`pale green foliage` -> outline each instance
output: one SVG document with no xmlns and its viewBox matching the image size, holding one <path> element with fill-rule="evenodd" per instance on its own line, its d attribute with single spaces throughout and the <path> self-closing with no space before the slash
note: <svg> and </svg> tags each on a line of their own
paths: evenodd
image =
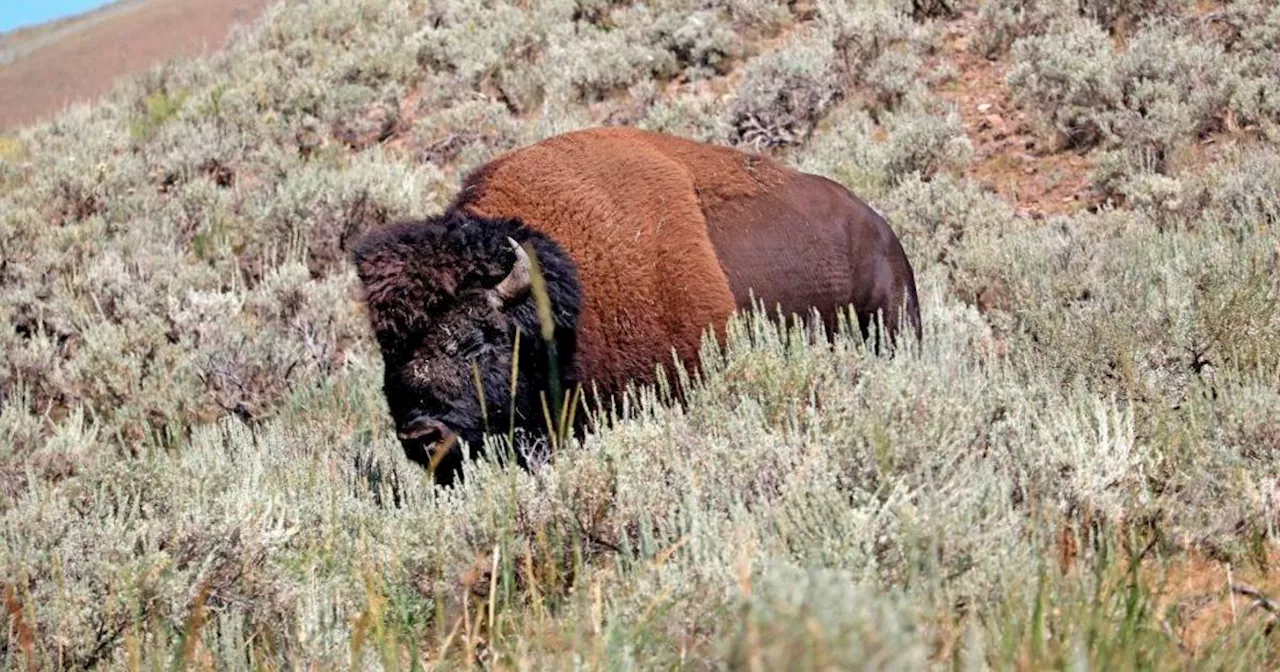
<svg viewBox="0 0 1280 672">
<path fill-rule="evenodd" d="M 39 486 L 5 514 L 5 567 L 25 569 L 27 619 L 35 628 L 70 627 L 73 650 L 83 656 L 122 619 L 146 619 L 151 645 L 167 656 L 202 590 L 220 640 L 204 640 L 220 659 L 237 655 L 228 642 L 249 642 L 254 655 L 337 663 L 347 659 L 361 613 L 378 607 L 380 624 L 408 644 L 442 640 L 460 614 L 469 571 L 485 570 L 498 547 L 497 613 L 504 623 L 491 646 L 551 665 L 563 655 L 546 635 L 562 630 L 578 654 L 595 660 L 623 655 L 649 667 L 679 655 L 665 638 L 680 638 L 694 659 L 803 656 L 805 637 L 820 637 L 829 662 L 845 666 L 875 655 L 909 664 L 934 645 L 924 626 L 934 605 L 1032 590 L 1035 573 L 1010 573 L 1010 566 L 1034 566 L 1038 539 L 1028 501 L 1044 502 L 1061 515 L 1085 509 L 1107 521 L 1157 510 L 1177 490 L 1169 531 L 1206 532 L 1234 520 L 1209 517 L 1214 490 L 1199 489 L 1207 474 L 1227 486 L 1261 492 L 1262 482 L 1231 467 L 1230 452 L 1164 453 L 1144 439 L 1137 406 L 1067 385 L 992 354 L 990 329 L 973 309 L 930 301 L 929 347 L 919 356 L 886 361 L 869 358 L 844 336 L 829 353 L 756 321 L 735 323 L 726 352 L 707 351 L 703 376 L 683 411 L 669 409 L 648 392 L 633 398 L 630 418 L 565 451 L 536 474 L 477 462 L 458 493 L 431 493 L 420 469 L 406 462 L 381 422 L 375 369 L 362 359 L 342 385 L 294 395 L 295 414 L 250 431 L 233 420 L 198 430 L 177 454 L 157 453 L 124 463 L 91 452 L 66 486 Z M 93 445 L 92 425 L 72 421 L 47 444 L 46 453 L 86 451 Z M 522 619 L 525 598 L 558 608 L 562 625 Z M 1257 420 L 1226 426 L 1233 446 L 1270 429 Z M 74 557 L 58 569 L 69 590 L 57 589 L 40 557 Z M 1200 459 L 1195 476 L 1157 469 L 1164 460 Z M 549 573 L 573 570 L 577 591 L 566 595 Z M 1184 402 L 1192 415 L 1215 407 L 1198 390 Z M 636 620 L 658 608 L 665 636 Z M 802 607 L 815 621 L 796 631 L 788 614 Z M 1257 516 L 1265 502 L 1245 500 L 1232 515 Z M 530 586 L 524 555 L 531 554 L 540 585 Z M 80 606 L 105 590 L 115 597 Z"/>
<path fill-rule="evenodd" d="M 1116 200 L 1132 207 L 1166 227 L 1202 228 L 1207 224 L 1227 227 L 1240 236 L 1272 231 L 1280 222 L 1280 153 L 1270 146 L 1252 146 L 1229 148 L 1214 165 L 1203 171 L 1181 171 L 1169 176 L 1155 173 L 1150 165 L 1135 161 L 1122 150 L 1104 153 L 1098 157 L 1092 178 L 1096 187 Z"/>
<path fill-rule="evenodd" d="M 1093 19 L 1113 30 L 1120 28 L 1120 24 L 1129 24 L 1125 27 L 1147 20 L 1152 17 L 1177 16 L 1190 4 L 1190 0 L 1077 0 L 1076 4 L 1080 14 Z"/>
<path fill-rule="evenodd" d="M 1027 36 L 1039 34 L 1057 20 L 1068 15 L 1070 10 L 1066 3 L 1049 0 L 992 0 L 980 3 L 977 13 L 977 30 L 971 39 L 971 47 L 984 56 L 993 57 L 1008 50 L 1016 40 Z"/>
<path fill-rule="evenodd" d="M 892 185 L 907 175 L 916 174 L 931 177 L 944 170 L 961 168 L 970 158 L 971 146 L 955 110 L 934 108 L 915 114 L 904 113 L 888 116 L 884 122 L 890 133 L 884 172 Z"/>
<path fill-rule="evenodd" d="M 752 61 L 729 111 L 733 141 L 759 150 L 777 145 L 799 144 L 807 140 L 819 121 L 843 95 L 843 90 L 831 65 L 834 52 L 829 42 L 804 39 L 796 42 L 781 50 L 763 55 Z"/>
<path fill-rule="evenodd" d="M 752 60 L 728 111 L 732 141 L 757 149 L 804 144 L 833 106 L 848 99 L 876 114 L 899 107 L 903 101 L 924 90 L 918 74 L 922 68 L 921 54 L 929 40 L 930 31 L 915 24 L 903 10 L 881 1 L 857 10 L 841 2 L 820 2 L 816 4 L 817 16 L 813 26 L 797 29 L 799 35 L 782 48 Z"/>
<path fill-rule="evenodd" d="M 1238 114 L 1242 122 L 1264 124 L 1272 141 L 1276 139 L 1276 125 L 1280 123 L 1280 92 L 1274 84 L 1280 77 L 1280 60 L 1276 55 L 1276 45 L 1280 43 L 1280 5 L 1262 0 L 1235 0 L 1227 5 L 1225 19 L 1230 31 L 1224 42 L 1229 53 L 1236 55 L 1239 59 L 1238 78 L 1232 91 L 1232 110 Z"/>
<path fill-rule="evenodd" d="M 419 64 L 456 75 L 455 87 L 497 90 L 508 104 L 522 112 L 532 110 L 546 98 L 567 97 L 577 102 L 597 100 L 617 94 L 637 82 L 654 77 L 664 79 L 680 74 L 692 80 L 725 71 L 742 49 L 742 40 L 735 32 L 735 23 L 774 22 L 766 15 L 747 18 L 757 13 L 750 8 L 693 0 L 669 0 L 641 4 L 550 0 L 538 4 L 533 12 L 497 2 L 476 12 L 467 3 L 444 4 L 430 27 L 420 32 Z"/>
<path fill-rule="evenodd" d="M 1141 152 L 1152 152 L 1158 172 L 1164 172 L 1168 155 L 1186 138 L 1195 138 L 1217 128 L 1230 91 L 1230 82 L 1223 82 L 1223 73 L 1229 69 L 1229 63 L 1219 46 L 1186 38 L 1171 24 L 1153 23 L 1138 33 L 1128 45 L 1118 64 L 1117 78 L 1122 94 L 1116 121 L 1111 124 L 1127 145 Z"/>
<path fill-rule="evenodd" d="M 564 76 L 574 98 L 586 101 L 593 101 L 624 89 L 645 75 L 670 75 L 676 68 L 676 60 L 668 51 L 655 49 L 650 45 L 638 46 L 637 37 L 622 30 L 605 30 L 583 27 L 584 35 L 575 35 L 573 39 L 559 41 L 549 48 L 545 62 L 547 67 L 554 68 L 556 76 Z"/>
<path fill-rule="evenodd" d="M 1228 64 L 1220 47 L 1185 37 L 1169 24 L 1153 24 L 1140 31 L 1122 53 L 1116 53 L 1109 37 L 1094 21 L 1072 18 L 1043 36 L 1025 38 L 1014 44 L 1013 66 L 1007 79 L 1019 102 L 1038 112 L 1069 147 L 1124 143 L 1128 152 L 1146 153 L 1157 171 L 1164 172 L 1166 159 L 1176 146 L 1215 127 L 1229 97 L 1229 83 L 1221 77 Z"/>
<path fill-rule="evenodd" d="M 1274 668 L 1275 654 L 1244 611 L 1227 638 L 1189 654 L 1170 633 L 1181 607 L 1157 601 L 1127 564 L 1151 543 L 1146 569 L 1195 544 L 1241 569 L 1274 545 L 1280 427 L 1279 153 L 1267 143 L 1241 144 L 1205 170 L 1188 170 L 1168 155 L 1214 126 L 1225 108 L 1265 133 L 1273 106 L 1276 12 L 1258 0 L 1231 2 L 1223 37 L 1157 22 L 1130 33 L 1125 18 L 1152 3 L 1084 3 L 1116 20 L 1105 27 L 1070 11 L 1038 26 L 1042 4 L 995 2 L 1017 51 L 1014 81 L 1028 106 L 1059 131 L 1107 146 L 1094 178 L 1120 208 L 1033 221 L 961 176 L 971 151 L 958 116 L 924 88 L 921 65 L 937 48 L 939 2 L 819 3 L 801 26 L 784 4 L 750 0 L 452 2 L 322 0 L 279 4 L 221 55 L 158 67 L 97 102 L 0 139 L 0 633 L 5 667 L 161 667 L 398 669 L 439 658 L 505 668 L 948 667 Z M 615 113 L 637 125 L 719 142 L 783 146 L 785 162 L 846 184 L 892 224 L 917 269 L 926 340 L 891 360 L 868 355 L 846 329 L 830 347 L 747 314 L 733 321 L 725 347 L 706 342 L 701 371 L 678 405 L 665 388 L 632 390 L 623 413 L 530 472 L 489 461 L 469 464 L 466 484 L 444 492 L 403 455 L 388 423 L 379 362 L 346 253 L 353 235 L 397 218 L 433 213 L 450 200 L 463 173 L 501 152 Z M 1080 549 L 1075 570 L 1058 566 L 1064 530 Z M 737 91 L 716 75 L 742 69 Z M 1108 30 L 1130 36 L 1117 52 Z"/>
<path fill-rule="evenodd" d="M 805 170 L 829 176 L 868 196 L 875 196 L 913 175 L 931 178 L 940 173 L 961 169 L 970 157 L 971 147 L 955 111 L 938 106 L 905 108 L 894 113 L 881 113 L 883 125 L 878 127 L 867 112 L 846 107 L 830 119 L 826 128 L 814 138 L 813 147 L 797 158 L 797 165 Z M 877 128 L 884 129 L 886 137 L 879 141 L 874 138 Z"/>
<path fill-rule="evenodd" d="M 875 3 L 867 7 L 855 7 L 846 3 L 824 0 L 817 3 L 818 23 L 835 51 L 833 65 L 850 94 L 864 87 L 869 108 L 894 107 L 908 94 L 921 85 L 916 75 L 921 68 L 920 50 L 927 41 L 927 30 L 913 22 L 909 14 L 887 3 Z"/>
<path fill-rule="evenodd" d="M 972 37 L 971 47 L 980 53 L 989 57 L 1004 53 L 1020 38 L 1031 36 L 1042 36 L 1050 32 L 1056 22 L 1074 17 L 1090 19 L 1110 33 L 1131 34 L 1134 29 L 1149 20 L 1180 15 L 1191 3 L 1187 0 L 1077 0 L 1073 2 L 1060 2 L 1056 0 L 984 0 L 977 5 L 977 30 Z"/>
<path fill-rule="evenodd" d="M 775 32 L 779 29 L 791 25 L 793 19 L 791 3 L 780 3 L 773 0 L 702 0 L 699 4 L 708 8 L 723 7 L 732 17 L 735 30 L 767 35 Z"/>
<path fill-rule="evenodd" d="M 1203 209 L 1198 215 L 1210 218 L 1220 225 L 1230 227 L 1241 235 L 1274 233 L 1280 225 L 1280 153 L 1273 148 L 1254 147 L 1243 151 L 1233 152 L 1198 178 L 1195 188 L 1195 201 L 1203 205 Z"/>
<path fill-rule="evenodd" d="M 478 166 L 505 150 L 514 148 L 523 128 L 502 103 L 477 96 L 473 99 L 461 101 L 450 107 L 425 115 L 416 122 L 414 130 L 414 142 L 424 148 L 417 159 L 440 167 L 452 164 L 465 171 Z"/>
<path fill-rule="evenodd" d="M 1225 29 L 1215 30 L 1182 19 L 1150 18 L 1119 49 L 1099 24 L 1089 19 L 1071 17 L 1053 20 L 1039 33 L 1019 39 L 1013 44 L 1013 63 L 1007 78 L 1018 103 L 1035 112 L 1046 127 L 1068 147 L 1123 146 L 1131 161 L 1160 173 L 1170 173 L 1170 157 L 1180 146 L 1223 128 L 1246 124 L 1258 126 L 1272 138 L 1280 113 L 1271 84 L 1277 77 L 1273 36 L 1280 34 L 1280 13 L 1240 2 L 1224 14 Z"/>
<path fill-rule="evenodd" d="M 693 94 L 681 96 L 670 100 L 656 100 L 647 105 L 644 118 L 638 121 L 637 126 L 646 129 L 670 133 L 703 141 L 724 143 L 728 142 L 732 130 L 723 111 L 723 106 L 714 96 Z"/>
<path fill-rule="evenodd" d="M 1111 119 L 1105 115 L 1121 98 L 1121 88 L 1115 77 L 1117 56 L 1107 35 L 1095 22 L 1084 18 L 1062 22 L 1059 29 L 1045 36 L 1024 38 L 1014 44 L 1013 64 L 1008 76 L 1009 84 L 1018 101 L 1040 111 L 1051 128 L 1062 135 L 1069 144 L 1089 146 L 1100 142 L 1112 133 Z"/>
<path fill-rule="evenodd" d="M 926 182 L 914 173 L 904 179 L 884 197 L 886 216 L 891 217 L 912 258 L 932 259 L 951 274 L 958 294 L 963 297 L 970 296 L 975 288 L 970 287 L 955 275 L 975 272 L 973 265 L 963 263 L 963 254 L 970 244 L 966 237 L 979 236 L 978 249 L 990 241 L 986 238 L 994 231 L 1013 225 L 1011 210 L 1003 201 L 981 192 L 969 184 L 944 176 Z"/>
<path fill-rule="evenodd" d="M 655 18 L 649 31 L 657 46 L 674 57 L 678 65 L 684 68 L 684 73 L 689 80 L 725 73 L 738 48 L 732 27 L 715 11 L 703 9 L 690 12 L 664 12 Z"/>
</svg>

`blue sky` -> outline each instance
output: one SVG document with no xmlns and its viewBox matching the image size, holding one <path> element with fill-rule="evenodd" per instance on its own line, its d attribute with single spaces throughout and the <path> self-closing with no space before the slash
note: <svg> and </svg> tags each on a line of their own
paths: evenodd
<svg viewBox="0 0 1280 672">
<path fill-rule="evenodd" d="M 0 0 L 0 32 L 6 32 L 17 28 L 36 24 L 62 17 L 81 13 L 109 3 L 113 0 Z"/>
</svg>

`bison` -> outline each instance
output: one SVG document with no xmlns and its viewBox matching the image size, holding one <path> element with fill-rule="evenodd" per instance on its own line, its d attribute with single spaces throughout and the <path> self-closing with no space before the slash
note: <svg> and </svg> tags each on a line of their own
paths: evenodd
<svg viewBox="0 0 1280 672">
<path fill-rule="evenodd" d="M 768 157 L 635 128 L 605 127 L 566 133 L 511 152 L 467 174 L 457 197 L 442 214 L 421 220 L 397 222 L 364 235 L 351 250 L 369 316 L 384 362 L 384 393 L 402 446 L 410 459 L 433 469 L 437 483 L 452 483 L 464 459 L 459 439 L 475 454 L 486 432 L 506 433 L 514 429 L 545 437 L 557 398 L 580 385 L 605 400 L 630 382 L 653 382 L 657 363 L 670 363 L 672 354 L 695 370 L 702 336 L 709 327 L 719 339 L 731 314 L 755 300 L 786 315 L 820 315 L 824 329 L 834 335 L 838 312 L 851 304 L 865 339 L 877 334 L 877 315 L 891 348 L 905 322 L 919 340 L 921 327 L 914 273 L 897 237 L 885 220 L 839 183 L 782 166 Z"/>
</svg>

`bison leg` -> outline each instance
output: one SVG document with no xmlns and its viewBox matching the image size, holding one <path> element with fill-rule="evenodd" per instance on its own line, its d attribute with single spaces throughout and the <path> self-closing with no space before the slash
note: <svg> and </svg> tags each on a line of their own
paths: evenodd
<svg viewBox="0 0 1280 672">
<path fill-rule="evenodd" d="M 922 326 L 914 286 L 908 286 L 899 292 L 895 292 L 891 298 L 872 307 L 855 309 L 858 320 L 860 333 L 864 341 L 869 343 L 873 352 L 877 355 L 885 354 L 892 357 L 898 345 L 900 333 L 904 326 L 912 330 L 918 342 L 922 339 Z"/>
</svg>

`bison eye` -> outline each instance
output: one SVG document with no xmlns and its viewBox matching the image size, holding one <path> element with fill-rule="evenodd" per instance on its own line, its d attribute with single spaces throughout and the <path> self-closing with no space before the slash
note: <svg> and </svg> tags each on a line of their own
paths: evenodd
<svg viewBox="0 0 1280 672">
<path fill-rule="evenodd" d="M 473 356 L 479 353 L 483 348 L 485 344 L 483 339 L 479 333 L 471 333 L 460 338 L 456 343 L 456 348 L 464 358 Z"/>
<path fill-rule="evenodd" d="M 456 336 L 450 331 L 446 331 L 447 335 L 442 347 L 446 355 L 450 357 L 456 357 L 469 358 L 474 356 L 484 349 L 485 343 L 483 336 L 478 332 L 474 332 Z"/>
</svg>

